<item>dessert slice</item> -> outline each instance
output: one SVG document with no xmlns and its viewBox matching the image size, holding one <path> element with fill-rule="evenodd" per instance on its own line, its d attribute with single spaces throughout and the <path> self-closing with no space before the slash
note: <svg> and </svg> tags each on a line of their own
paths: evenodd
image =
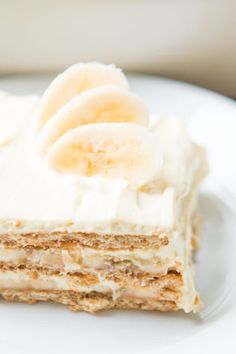
<svg viewBox="0 0 236 354">
<path fill-rule="evenodd" d="M 206 173 L 207 167 L 205 152 L 201 147 L 191 142 L 184 126 L 180 121 L 173 119 L 158 120 L 150 127 L 148 110 L 143 102 L 128 90 L 128 83 L 122 72 L 113 66 L 107 66 L 97 63 L 74 65 L 56 78 L 46 91 L 42 98 L 36 96 L 16 97 L 2 93 L 0 98 L 0 294 L 5 300 L 26 302 L 49 301 L 63 303 L 73 310 L 83 310 L 91 312 L 110 308 L 157 310 L 165 311 L 182 309 L 187 312 L 199 310 L 200 300 L 194 286 L 192 270 L 192 242 L 195 237 L 198 187 Z"/>
</svg>

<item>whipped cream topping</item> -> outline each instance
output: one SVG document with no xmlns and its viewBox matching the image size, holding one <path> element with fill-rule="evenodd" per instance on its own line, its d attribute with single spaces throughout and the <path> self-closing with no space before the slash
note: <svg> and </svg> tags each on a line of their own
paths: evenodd
<svg viewBox="0 0 236 354">
<path fill-rule="evenodd" d="M 134 188 L 126 181 L 122 179 L 110 179 L 98 176 L 88 178 L 77 175 L 60 174 L 50 169 L 37 158 L 34 149 L 34 138 L 32 124 L 32 118 L 36 113 L 38 109 L 40 98 L 35 96 L 18 97 L 1 94 L 0 99 L 0 130 L 1 134 L 0 149 L 0 194 L 1 198 L 0 209 L 0 233 L 4 232 L 65 231 L 79 230 L 86 232 L 129 234 L 152 234 L 163 229 L 167 230 L 175 228 L 182 197 L 187 194 L 196 174 L 201 178 L 205 170 L 203 151 L 189 141 L 185 128 L 180 121 L 169 119 L 164 119 L 157 122 L 152 131 L 155 136 L 157 145 L 163 156 L 162 166 L 155 180 L 141 188 Z"/>
</svg>

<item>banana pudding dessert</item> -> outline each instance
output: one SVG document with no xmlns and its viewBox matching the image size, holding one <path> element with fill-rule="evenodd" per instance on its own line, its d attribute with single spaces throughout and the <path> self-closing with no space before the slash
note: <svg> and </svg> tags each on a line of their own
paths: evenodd
<svg viewBox="0 0 236 354">
<path fill-rule="evenodd" d="M 204 149 L 191 141 L 184 125 L 180 120 L 170 118 L 156 119 L 155 124 L 150 124 L 150 115 L 148 109 L 141 99 L 129 91 L 129 85 L 122 71 L 113 66 L 96 63 L 80 63 L 72 66 L 55 78 L 42 96 L 31 95 L 18 97 L 4 93 L 0 94 L 0 251 L 0 296 L 6 300 L 33 303 L 39 301 L 51 301 L 61 303 L 76 311 L 81 310 L 92 312 L 105 309 L 135 309 L 169 311 L 182 309 L 186 312 L 198 312 L 201 302 L 194 285 L 192 255 L 197 236 L 198 225 L 197 221 L 198 193 L 199 186 L 207 171 L 207 161 Z"/>
</svg>

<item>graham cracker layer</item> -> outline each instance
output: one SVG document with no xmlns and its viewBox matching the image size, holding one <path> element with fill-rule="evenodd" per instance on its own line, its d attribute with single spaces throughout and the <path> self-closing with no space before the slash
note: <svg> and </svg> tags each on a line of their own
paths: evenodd
<svg viewBox="0 0 236 354">
<path fill-rule="evenodd" d="M 39 232 L 37 233 L 19 233 L 0 234 L 0 242 L 7 246 L 13 247 L 44 248 L 57 247 L 69 248 L 76 244 L 80 245 L 82 247 L 89 247 L 97 249 L 127 249 L 131 250 L 136 249 L 146 249 L 150 247 L 158 248 L 162 246 L 168 245 L 169 241 L 166 233 L 159 233 L 161 234 L 147 236 L 143 235 L 101 235 L 93 233 L 71 232 L 53 232 L 49 233 Z"/>
<path fill-rule="evenodd" d="M 70 309 L 74 311 L 84 311 L 92 313 L 103 310 L 118 309 L 132 309 L 145 310 L 174 311 L 178 309 L 175 302 L 170 300 L 150 299 L 141 298 L 123 297 L 113 300 L 112 295 L 98 293 L 94 292 L 89 294 L 72 291 L 43 291 L 29 290 L 25 291 L 10 289 L 0 289 L 0 294 L 4 300 L 15 302 L 26 302 L 31 304 L 40 301 L 49 301 L 66 305 Z"/>
</svg>

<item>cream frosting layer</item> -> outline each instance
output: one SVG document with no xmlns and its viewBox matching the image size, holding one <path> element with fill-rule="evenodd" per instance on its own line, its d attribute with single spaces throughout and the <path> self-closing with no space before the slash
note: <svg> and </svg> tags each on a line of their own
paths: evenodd
<svg viewBox="0 0 236 354">
<path fill-rule="evenodd" d="M 175 229 L 178 216 L 181 212 L 182 208 L 181 200 L 188 192 L 196 173 L 203 168 L 202 154 L 196 146 L 190 142 L 184 127 L 178 120 L 166 119 L 157 122 L 152 129 L 155 134 L 157 147 L 163 156 L 163 165 L 155 181 L 139 190 L 133 188 L 124 180 L 110 180 L 100 177 L 83 178 L 75 175 L 59 174 L 50 170 L 37 159 L 34 150 L 33 120 L 40 98 L 35 96 L 17 97 L 2 93 L 0 97 L 0 165 L 1 172 L 0 181 L 0 234 L 9 232 L 22 233 L 41 231 L 71 231 L 78 230 L 86 232 L 127 234 L 152 234 L 161 230 Z"/>
</svg>

